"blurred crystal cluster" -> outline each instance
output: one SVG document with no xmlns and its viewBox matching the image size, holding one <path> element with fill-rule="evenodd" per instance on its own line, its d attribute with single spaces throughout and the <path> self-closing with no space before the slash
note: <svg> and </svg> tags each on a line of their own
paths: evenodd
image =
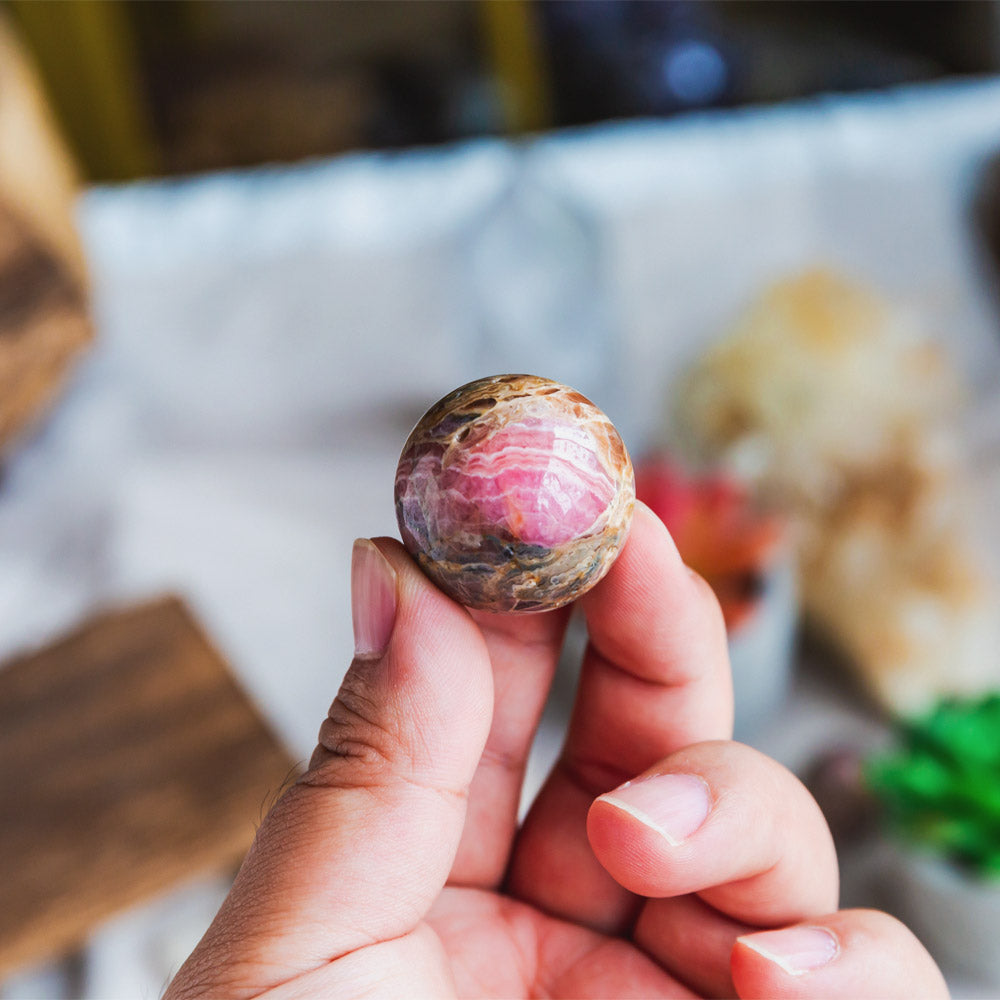
<svg viewBox="0 0 1000 1000">
<path fill-rule="evenodd" d="M 806 611 L 850 656 L 867 687 L 893 712 L 913 713 L 945 694 L 978 692 L 1000 684 L 1000 665 L 992 652 L 1000 648 L 1000 590 L 969 526 L 973 519 L 972 470 L 961 431 L 959 377 L 940 346 L 933 343 L 913 316 L 852 283 L 819 271 L 776 285 L 688 372 L 680 386 L 670 427 L 676 441 L 703 461 L 711 459 L 734 466 L 791 514 L 794 523 Z"/>
</svg>

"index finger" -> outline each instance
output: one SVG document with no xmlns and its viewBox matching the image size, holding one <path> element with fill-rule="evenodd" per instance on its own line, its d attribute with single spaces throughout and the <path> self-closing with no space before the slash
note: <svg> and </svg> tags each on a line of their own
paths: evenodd
<svg viewBox="0 0 1000 1000">
<path fill-rule="evenodd" d="M 619 930 L 630 918 L 638 904 L 597 862 L 586 839 L 586 815 L 593 800 L 682 746 L 706 740 L 728 738 L 732 728 L 732 694 L 725 629 L 717 601 L 706 583 L 686 568 L 663 523 L 645 506 L 637 502 L 630 538 L 606 578 L 581 600 L 590 637 L 564 753 L 524 823 L 513 855 L 509 883 L 512 892 L 558 915 L 606 930 Z"/>
</svg>

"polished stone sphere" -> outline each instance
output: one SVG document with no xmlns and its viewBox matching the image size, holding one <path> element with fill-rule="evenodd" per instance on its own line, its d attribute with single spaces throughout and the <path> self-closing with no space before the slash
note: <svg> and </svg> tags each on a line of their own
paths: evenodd
<svg viewBox="0 0 1000 1000">
<path fill-rule="evenodd" d="M 584 396 L 565 385 L 530 375 L 499 375 L 472 382 L 446 395 L 421 418 L 404 446 L 395 475 L 395 507 L 403 543 L 427 575 L 449 596 L 469 607 L 498 612 L 533 612 L 557 608 L 579 597 L 604 577 L 626 540 L 636 497 L 632 464 L 619 434 L 606 416 Z"/>
</svg>

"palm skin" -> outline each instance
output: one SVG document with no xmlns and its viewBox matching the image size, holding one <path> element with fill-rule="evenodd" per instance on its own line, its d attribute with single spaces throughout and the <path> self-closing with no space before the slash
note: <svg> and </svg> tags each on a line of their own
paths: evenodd
<svg viewBox="0 0 1000 1000">
<path fill-rule="evenodd" d="M 574 998 L 593 997 L 695 997 L 631 941 L 553 918 L 532 907 L 502 894 L 471 889 L 446 888 L 428 921 L 442 942 L 459 997 L 527 997 Z"/>
</svg>

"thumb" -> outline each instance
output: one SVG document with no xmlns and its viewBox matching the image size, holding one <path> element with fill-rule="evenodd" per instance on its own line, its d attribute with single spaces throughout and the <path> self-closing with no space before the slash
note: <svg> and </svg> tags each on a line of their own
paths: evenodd
<svg viewBox="0 0 1000 1000">
<path fill-rule="evenodd" d="M 467 612 L 436 589 L 415 566 L 397 541 L 356 541 L 352 561 L 352 601 L 356 654 L 321 731 L 309 769 L 269 812 L 218 916 L 177 979 L 192 979 L 199 991 L 225 985 L 252 984 L 254 994 L 363 946 L 405 935 L 419 923 L 445 884 L 463 829 L 468 788 L 485 744 L 492 716 L 492 673 L 483 637 Z"/>
</svg>

